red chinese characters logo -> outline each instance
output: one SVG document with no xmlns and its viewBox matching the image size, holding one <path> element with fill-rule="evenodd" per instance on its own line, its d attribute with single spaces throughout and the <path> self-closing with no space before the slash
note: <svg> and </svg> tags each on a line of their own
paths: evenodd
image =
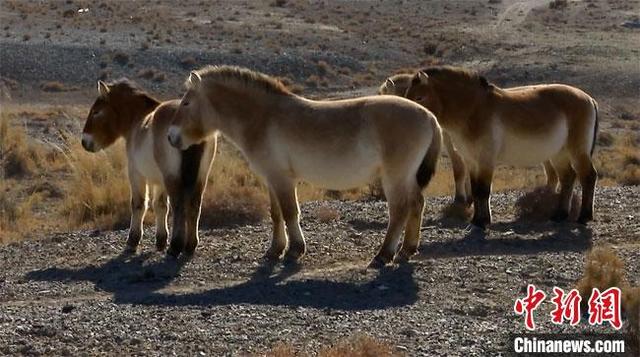
<svg viewBox="0 0 640 357">
<path fill-rule="evenodd" d="M 589 308 L 589 324 L 594 325 L 599 325 L 605 322 L 609 322 L 615 329 L 620 329 L 622 325 L 620 309 L 621 293 L 620 289 L 616 287 L 613 287 L 601 292 L 595 287 L 588 302 Z"/>
<path fill-rule="evenodd" d="M 516 314 L 521 315 L 525 314 L 525 325 L 527 329 L 531 330 L 535 330 L 535 324 L 534 320 L 533 313 L 540 305 L 544 300 L 546 298 L 546 294 L 540 290 L 536 290 L 535 285 L 529 284 L 527 288 L 527 296 L 522 299 L 517 299 L 514 306 L 514 310 Z"/>
<path fill-rule="evenodd" d="M 622 328 L 621 311 L 621 290 L 616 287 L 612 287 L 601 292 L 598 288 L 594 288 L 588 302 L 588 322 L 592 325 L 601 325 L 606 322 L 616 329 Z M 577 325 L 580 321 L 581 317 L 581 304 L 582 298 L 578 290 L 573 289 L 566 293 L 562 288 L 554 287 L 553 290 L 554 295 L 550 300 L 554 307 L 550 314 L 552 323 L 559 325 L 567 322 L 573 326 Z M 524 315 L 526 329 L 531 330 L 535 330 L 534 312 L 543 302 L 547 298 L 544 291 L 536 289 L 534 285 L 530 284 L 527 287 L 527 296 L 515 300 L 514 310 L 517 315 Z"/>
<path fill-rule="evenodd" d="M 555 307 L 551 314 L 552 319 L 550 320 L 555 324 L 562 324 L 566 319 L 573 326 L 577 325 L 580 320 L 581 314 L 580 307 L 580 303 L 582 299 L 578 291 L 574 289 L 567 294 L 561 289 L 557 287 L 554 287 L 554 296 L 551 301 L 554 303 Z"/>
</svg>

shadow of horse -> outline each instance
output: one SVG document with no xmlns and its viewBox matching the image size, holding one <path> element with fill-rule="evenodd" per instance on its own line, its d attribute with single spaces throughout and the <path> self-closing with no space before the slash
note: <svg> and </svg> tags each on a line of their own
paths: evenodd
<svg viewBox="0 0 640 357">
<path fill-rule="evenodd" d="M 123 253 L 107 261 L 101 265 L 89 265 L 81 269 L 61 268 L 49 268 L 30 272 L 25 275 L 26 279 L 37 281 L 56 281 L 61 282 L 84 281 L 93 282 L 96 290 L 114 293 L 130 289 L 134 286 L 137 291 L 154 291 L 164 288 L 179 275 L 187 260 L 183 259 L 166 258 L 155 261 L 149 264 L 145 264 L 154 253 L 148 252 L 137 255 Z"/>
<path fill-rule="evenodd" d="M 543 235 L 539 238 L 522 238 L 515 235 L 496 239 L 486 238 L 485 233 L 470 231 L 463 238 L 450 241 L 425 243 L 421 245 L 420 252 L 418 259 L 459 257 L 470 256 L 517 255 L 533 255 L 546 252 L 582 252 L 588 250 L 592 244 L 592 229 L 579 225 L 575 226 L 559 225 L 555 225 L 559 230 Z M 516 229 L 506 229 L 510 226 L 506 223 L 500 226 L 505 232 L 516 232 Z M 492 224 L 491 229 L 495 228 Z"/>
<path fill-rule="evenodd" d="M 418 287 L 413 278 L 413 268 L 410 264 L 378 271 L 374 279 L 364 282 L 343 282 L 312 278 L 287 279 L 298 273 L 300 268 L 295 266 L 286 266 L 274 275 L 275 265 L 264 265 L 257 269 L 245 282 L 198 292 L 188 291 L 172 291 L 168 284 L 179 274 L 185 262 L 168 259 L 145 265 L 148 255 L 142 255 L 133 257 L 118 256 L 99 266 L 90 266 L 76 270 L 70 269 L 50 268 L 27 273 L 26 278 L 31 280 L 46 281 L 92 281 L 97 289 L 112 293 L 112 301 L 117 304 L 126 304 L 164 306 L 198 306 L 209 307 L 222 305 L 243 304 L 347 310 L 368 310 L 404 306 L 414 304 L 418 298 Z"/>
</svg>

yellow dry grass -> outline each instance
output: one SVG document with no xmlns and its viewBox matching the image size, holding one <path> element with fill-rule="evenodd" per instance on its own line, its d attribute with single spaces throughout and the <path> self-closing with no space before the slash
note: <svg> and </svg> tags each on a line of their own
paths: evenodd
<svg viewBox="0 0 640 357">
<path fill-rule="evenodd" d="M 320 357 L 383 357 L 402 356 L 405 355 L 393 349 L 390 345 L 386 343 L 366 335 L 360 335 L 355 337 L 341 341 L 335 345 L 322 348 L 317 355 Z M 311 354 L 305 351 L 297 352 L 295 348 L 289 344 L 280 343 L 263 355 L 267 357 L 295 357 L 310 356 Z"/>
<path fill-rule="evenodd" d="M 577 282 L 577 288 L 583 298 L 582 304 L 583 309 L 587 308 L 588 297 L 591 296 L 593 288 L 597 288 L 601 291 L 605 290 L 611 287 L 617 287 L 621 289 L 623 294 L 622 299 L 622 310 L 627 320 L 625 327 L 628 333 L 635 338 L 631 347 L 637 350 L 640 346 L 640 287 L 632 287 L 629 283 L 625 275 L 625 267 L 623 262 L 610 247 L 602 246 L 591 249 L 586 257 L 585 269 L 583 277 Z"/>
<path fill-rule="evenodd" d="M 76 131 L 80 130 L 85 108 L 75 107 L 49 107 L 21 105 L 2 112 L 0 124 L 0 160 L 4 185 L 1 193 L 5 202 L 15 202 L 15 197 L 20 197 L 19 202 L 38 202 L 36 197 L 29 201 L 29 193 L 25 189 L 24 179 L 33 176 L 45 177 L 53 185 L 61 188 L 64 193 L 55 204 L 57 216 L 47 218 L 57 222 L 63 220 L 68 228 L 86 227 L 103 229 L 126 228 L 129 222 L 129 190 L 126 175 L 126 159 L 122 143 L 96 154 L 87 153 L 81 148 Z M 234 147 L 222 140 L 209 180 L 209 185 L 204 199 L 202 222 L 203 227 L 255 223 L 268 217 L 268 194 L 261 182 L 250 170 L 246 162 Z M 616 138 L 608 146 L 596 149 L 596 163 L 601 176 L 600 185 L 621 184 L 634 184 L 640 176 L 640 158 L 635 147 L 639 140 L 637 136 L 629 135 Z M 541 167 L 522 169 L 500 166 L 494 176 L 493 191 L 533 188 L 544 183 L 544 175 Z M 301 183 L 297 189 L 300 202 L 330 199 L 357 199 L 381 196 L 379 184 L 343 192 L 329 191 Z M 46 123 L 51 120 L 73 120 L 72 132 L 52 133 L 64 137 L 62 148 L 44 145 L 39 141 L 43 138 L 32 138 L 22 125 L 31 121 Z M 427 195 L 451 195 L 454 189 L 453 179 L 448 158 L 442 157 L 438 169 L 426 191 Z M 11 221 L 20 221 L 15 215 L 22 215 L 26 217 L 31 213 L 26 204 L 21 207 L 3 208 L 12 214 L 3 214 L 2 232 L 14 231 L 26 225 L 8 224 L 6 217 L 13 217 Z M 316 212 L 317 219 L 331 220 L 336 214 L 328 212 Z M 469 211 L 460 212 L 461 218 L 468 217 Z M 17 180 L 9 185 L 7 181 L 12 178 Z M 147 222 L 151 222 L 152 214 L 148 214 Z M 13 232 L 14 237 L 22 234 Z"/>
</svg>

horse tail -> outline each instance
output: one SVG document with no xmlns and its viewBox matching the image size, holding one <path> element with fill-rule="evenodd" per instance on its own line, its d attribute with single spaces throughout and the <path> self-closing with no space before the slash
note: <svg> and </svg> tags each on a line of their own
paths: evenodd
<svg viewBox="0 0 640 357">
<path fill-rule="evenodd" d="M 598 130 L 599 128 L 599 110 L 597 102 L 592 97 L 591 101 L 594 108 L 595 116 L 595 120 L 593 136 L 591 149 L 590 154 L 592 157 L 595 148 Z"/>
<path fill-rule="evenodd" d="M 442 145 L 442 134 L 441 129 L 434 117 L 432 115 L 433 130 L 431 143 L 420 165 L 416 174 L 416 180 L 421 190 L 423 190 L 429 183 L 435 172 Z"/>
</svg>

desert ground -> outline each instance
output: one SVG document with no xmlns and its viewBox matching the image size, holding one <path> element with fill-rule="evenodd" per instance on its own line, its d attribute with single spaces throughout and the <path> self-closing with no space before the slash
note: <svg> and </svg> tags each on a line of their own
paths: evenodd
<svg viewBox="0 0 640 357">
<path fill-rule="evenodd" d="M 505 355 L 509 348 L 509 334 L 525 332 L 523 318 L 514 314 L 513 305 L 531 283 L 549 294 L 554 286 L 570 290 L 582 279 L 589 250 L 604 247 L 619 257 L 628 285 L 640 286 L 640 0 L 544 0 L 314 1 L 302 0 L 236 1 L 39 1 L 3 0 L 0 9 L 0 355 L 357 355 L 409 355 L 476 356 Z M 386 204 L 372 186 L 345 192 L 326 191 L 307 185 L 301 186 L 302 222 L 309 250 L 299 266 L 266 266 L 260 261 L 272 237 L 265 190 L 230 143 L 223 142 L 215 161 L 203 207 L 199 247 L 191 260 L 172 260 L 154 251 L 152 211 L 137 255 L 123 255 L 129 215 L 123 144 L 93 155 L 82 151 L 78 140 L 90 106 L 97 96 L 96 81 L 128 77 L 162 100 L 180 97 L 188 71 L 209 64 L 235 64 L 279 77 L 294 92 L 317 99 L 370 95 L 391 74 L 439 64 L 462 65 L 478 71 L 495 84 L 503 87 L 542 83 L 566 83 L 583 89 L 599 101 L 601 120 L 595 155 L 599 178 L 594 221 L 587 226 L 547 221 L 555 197 L 535 188 L 544 182 L 541 168 L 499 168 L 491 196 L 495 220 L 485 238 L 467 234 L 465 218 L 449 207 L 453 184 L 446 156 L 428 190 L 420 253 L 409 263 L 376 271 L 365 268 L 384 236 L 387 221 Z M 611 326 L 553 326 L 549 318 L 549 304 L 536 311 L 537 333 L 613 333 Z M 633 317 L 624 316 L 628 328 Z"/>
</svg>

